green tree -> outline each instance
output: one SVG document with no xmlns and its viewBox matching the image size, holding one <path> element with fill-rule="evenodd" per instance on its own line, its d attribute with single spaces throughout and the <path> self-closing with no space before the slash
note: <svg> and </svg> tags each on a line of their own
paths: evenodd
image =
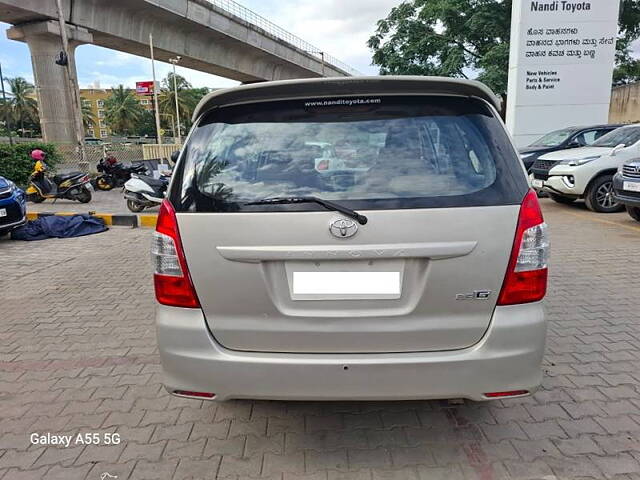
<svg viewBox="0 0 640 480">
<path fill-rule="evenodd" d="M 189 125 L 191 116 L 199 98 L 197 98 L 196 91 L 188 81 L 183 77 L 176 74 L 175 77 L 177 90 L 178 104 L 181 125 L 185 127 Z M 174 75 L 170 72 L 162 81 L 158 101 L 159 113 L 171 115 L 175 118 L 176 114 L 175 99 L 176 98 L 174 86 Z M 162 119 L 164 124 L 171 128 L 171 120 L 166 116 Z"/>
<path fill-rule="evenodd" d="M 113 89 L 110 96 L 105 101 L 105 115 L 107 122 L 114 133 L 125 135 L 132 134 L 136 129 L 137 125 L 143 114 L 143 109 L 139 104 L 131 89 L 126 89 L 122 84 Z"/>
<path fill-rule="evenodd" d="M 81 110 L 83 125 L 85 131 L 96 126 L 96 119 L 90 104 L 85 99 L 81 97 Z"/>
<path fill-rule="evenodd" d="M 35 98 L 35 87 L 22 77 L 8 78 L 7 82 L 9 86 L 10 94 L 8 101 L 11 116 L 14 124 L 19 126 L 20 135 L 23 137 L 26 129 L 35 130 L 39 129 L 39 122 L 37 106 L 37 102 Z"/>
<path fill-rule="evenodd" d="M 490 86 L 497 94 L 506 93 L 509 56 L 509 43 L 512 0 L 407 0 L 391 10 L 386 18 L 378 21 L 376 32 L 367 42 L 373 53 L 373 64 L 379 65 L 381 74 L 394 74 L 437 75 L 466 78 L 471 75 Z M 633 78 L 633 72 L 638 75 L 638 67 L 630 54 L 630 45 L 640 34 L 640 2 L 636 0 L 622 0 L 616 60 L 616 76 L 620 79 Z"/>
<path fill-rule="evenodd" d="M 141 136 L 156 137 L 156 128 L 154 115 L 152 111 L 144 110 L 139 120 L 133 133 L 135 135 Z"/>
</svg>

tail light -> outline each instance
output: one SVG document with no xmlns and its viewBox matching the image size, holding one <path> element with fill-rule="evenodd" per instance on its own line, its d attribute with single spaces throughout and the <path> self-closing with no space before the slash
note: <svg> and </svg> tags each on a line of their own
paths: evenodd
<svg viewBox="0 0 640 480">
<path fill-rule="evenodd" d="M 320 171 L 324 171 L 329 169 L 329 161 L 327 160 L 322 160 L 318 162 L 316 166 L 316 170 Z"/>
<path fill-rule="evenodd" d="M 538 301 L 545 297 L 546 292 L 548 271 L 547 267 L 549 252 L 549 244 L 547 230 L 535 191 L 530 190 L 524 198 L 520 209 L 515 238 L 506 274 L 497 304 L 502 305 L 510 305 L 528 303 Z"/>
<path fill-rule="evenodd" d="M 187 266 L 183 248 L 181 242 L 175 212 L 171 204 L 165 199 L 161 205 L 152 242 L 151 253 L 154 270 L 154 282 L 156 298 L 160 304 L 186 308 L 199 308 L 200 306 Z"/>
</svg>

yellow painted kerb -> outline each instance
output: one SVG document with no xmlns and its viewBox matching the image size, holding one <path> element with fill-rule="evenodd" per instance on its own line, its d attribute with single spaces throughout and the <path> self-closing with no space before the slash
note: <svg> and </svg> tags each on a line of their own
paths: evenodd
<svg viewBox="0 0 640 480">
<path fill-rule="evenodd" d="M 157 215 L 141 215 L 138 217 L 139 223 L 139 227 L 147 227 L 154 228 L 156 225 L 157 219 Z"/>
</svg>

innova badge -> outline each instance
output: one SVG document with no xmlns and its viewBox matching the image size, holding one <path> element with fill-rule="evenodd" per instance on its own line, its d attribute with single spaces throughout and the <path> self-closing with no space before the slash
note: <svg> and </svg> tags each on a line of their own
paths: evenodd
<svg viewBox="0 0 640 480">
<path fill-rule="evenodd" d="M 356 234 L 358 230 L 358 226 L 356 222 L 350 219 L 342 218 L 332 221 L 329 225 L 329 229 L 332 235 L 338 238 L 347 238 L 351 237 Z"/>
</svg>

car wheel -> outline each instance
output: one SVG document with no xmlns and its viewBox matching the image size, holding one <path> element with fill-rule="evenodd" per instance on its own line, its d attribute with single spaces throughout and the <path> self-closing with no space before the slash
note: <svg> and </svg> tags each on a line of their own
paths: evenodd
<svg viewBox="0 0 640 480">
<path fill-rule="evenodd" d="M 613 177 L 610 175 L 604 175 L 595 179 L 589 187 L 585 196 L 585 202 L 587 207 L 592 211 L 600 213 L 615 213 L 623 210 L 624 206 L 615 199 L 613 187 Z"/>
<path fill-rule="evenodd" d="M 640 208 L 627 206 L 626 209 L 628 214 L 635 220 L 639 222 L 640 222 Z"/>
<path fill-rule="evenodd" d="M 575 198 L 567 197 L 560 195 L 552 193 L 550 193 L 549 196 L 553 201 L 558 203 L 565 204 L 570 204 L 574 203 L 576 199 Z"/>
</svg>

